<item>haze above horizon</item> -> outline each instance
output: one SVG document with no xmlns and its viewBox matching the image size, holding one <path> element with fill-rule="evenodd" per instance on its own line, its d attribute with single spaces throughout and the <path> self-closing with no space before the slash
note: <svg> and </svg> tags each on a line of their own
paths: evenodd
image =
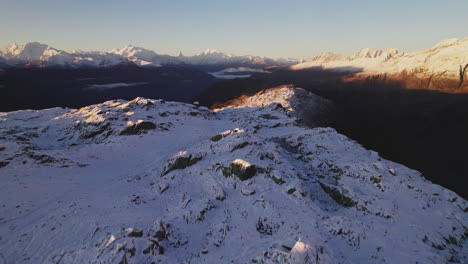
<svg viewBox="0 0 468 264">
<path fill-rule="evenodd" d="M 108 50 L 125 46 L 130 44 L 154 50 L 158 53 L 175 55 L 180 51 L 186 55 L 192 55 L 208 48 L 212 48 L 239 55 L 255 55 L 273 57 L 293 57 L 298 58 L 309 57 L 328 51 L 350 55 L 363 48 L 369 47 L 379 49 L 396 48 L 405 52 L 428 48 L 445 39 L 452 38 L 462 38 L 468 36 L 468 29 L 465 22 L 468 1 L 454 0 L 448 4 L 441 1 L 331 1 L 327 2 L 302 0 L 292 1 L 267 0 L 226 2 L 209 0 L 203 1 L 99 1 L 45 0 L 41 1 L 25 0 L 0 0 L 0 18 L 1 48 L 10 43 L 22 43 L 32 41 L 38 41 L 59 49 Z"/>
</svg>

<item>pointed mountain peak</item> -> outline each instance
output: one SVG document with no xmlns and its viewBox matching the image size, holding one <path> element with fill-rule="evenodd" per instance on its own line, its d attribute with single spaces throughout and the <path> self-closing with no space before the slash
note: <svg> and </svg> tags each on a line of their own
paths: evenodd
<svg viewBox="0 0 468 264">
<path fill-rule="evenodd" d="M 202 52 L 197 54 L 198 56 L 203 55 L 219 54 L 224 54 L 224 53 L 218 50 L 209 48 L 207 49 L 206 50 Z"/>
<path fill-rule="evenodd" d="M 311 59 L 314 61 L 320 61 L 325 62 L 341 60 L 349 60 L 349 57 L 345 55 L 340 54 L 331 52 L 325 52 Z"/>
<path fill-rule="evenodd" d="M 374 58 L 378 56 L 380 51 L 381 50 L 376 50 L 372 48 L 365 48 L 361 50 L 354 55 L 353 54 L 353 58 Z"/>
<path fill-rule="evenodd" d="M 29 61 L 27 62 L 35 61 L 43 59 L 47 59 L 53 56 L 60 54 L 66 56 L 69 54 L 67 52 L 50 47 L 48 45 L 37 42 L 29 42 L 22 45 L 14 44 L 8 45 L 5 49 L 0 50 L 0 54 L 7 59 L 15 60 L 20 61 Z"/>
<path fill-rule="evenodd" d="M 203 52 L 206 54 L 219 53 L 223 53 L 218 50 L 209 48 Z"/>
<path fill-rule="evenodd" d="M 123 48 L 119 50 L 123 50 L 130 51 L 133 50 L 144 50 L 144 48 L 138 47 L 134 45 L 128 45 Z"/>
<path fill-rule="evenodd" d="M 136 56 L 134 55 L 140 54 L 144 56 L 152 56 L 157 55 L 154 51 L 140 47 L 139 47 L 132 45 L 128 45 L 123 48 L 119 49 L 114 49 L 109 52 L 114 54 L 121 55 L 125 57 Z"/>
<path fill-rule="evenodd" d="M 18 55 L 23 52 L 27 52 L 31 53 L 32 52 L 36 53 L 40 52 L 41 53 L 50 47 L 46 44 L 42 44 L 38 42 L 27 42 L 28 43 L 26 43 L 22 45 L 15 44 L 17 43 L 7 45 L 5 48 L 0 51 L 2 54 L 9 55 Z"/>
<path fill-rule="evenodd" d="M 400 53 L 399 51 L 393 48 L 388 48 L 384 50 L 369 48 L 365 48 L 360 51 L 351 57 L 354 59 L 365 58 L 377 58 L 383 56 L 388 59 L 389 58 L 395 55 Z"/>
</svg>

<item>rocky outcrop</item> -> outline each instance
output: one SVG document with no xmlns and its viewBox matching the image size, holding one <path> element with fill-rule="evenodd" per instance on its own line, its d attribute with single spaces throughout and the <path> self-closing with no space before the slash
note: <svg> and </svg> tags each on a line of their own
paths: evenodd
<svg viewBox="0 0 468 264">
<path fill-rule="evenodd" d="M 145 131 L 156 129 L 156 124 L 155 124 L 152 122 L 139 120 L 138 122 L 134 123 L 129 123 L 125 129 L 120 132 L 120 135 L 135 135 L 143 133 L 147 132 Z"/>
<path fill-rule="evenodd" d="M 223 175 L 226 177 L 236 176 L 239 180 L 244 181 L 251 178 L 256 175 L 257 169 L 254 164 L 253 165 L 246 161 L 239 159 L 237 159 L 231 163 L 229 167 L 223 167 Z"/>
<path fill-rule="evenodd" d="M 163 176 L 169 173 L 174 170 L 183 169 L 193 165 L 199 161 L 203 158 L 203 156 L 199 154 L 193 155 L 183 151 L 177 154 L 169 160 L 167 161 L 165 166 L 162 172 L 162 176 Z"/>
</svg>

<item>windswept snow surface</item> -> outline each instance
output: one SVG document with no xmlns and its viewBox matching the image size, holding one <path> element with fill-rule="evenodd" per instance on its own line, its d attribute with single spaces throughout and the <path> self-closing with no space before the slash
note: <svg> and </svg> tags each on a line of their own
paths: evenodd
<svg viewBox="0 0 468 264">
<path fill-rule="evenodd" d="M 0 263 L 285 263 L 440 263 L 450 261 L 467 262 L 467 202 L 453 192 L 425 180 L 418 172 L 384 159 L 330 128 L 308 128 L 300 124 L 292 106 L 306 92 L 301 89 L 283 87 L 266 91 L 249 99 L 248 104 L 211 111 L 194 105 L 139 98 L 131 101 L 116 100 L 75 110 L 58 108 L 38 111 L 26 110 L 0 114 Z"/>
</svg>

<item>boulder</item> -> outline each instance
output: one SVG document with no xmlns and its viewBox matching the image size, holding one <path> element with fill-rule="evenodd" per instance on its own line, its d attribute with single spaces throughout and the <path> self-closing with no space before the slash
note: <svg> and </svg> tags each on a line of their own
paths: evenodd
<svg viewBox="0 0 468 264">
<path fill-rule="evenodd" d="M 163 176 L 174 170 L 181 169 L 185 169 L 185 168 L 193 165 L 199 161 L 203 158 L 202 155 L 195 155 L 187 154 L 187 152 L 183 151 L 181 152 L 180 152 L 169 160 L 163 170 L 162 175 Z"/>
<path fill-rule="evenodd" d="M 226 177 L 230 177 L 233 175 L 237 176 L 241 181 L 243 181 L 251 178 L 256 175 L 257 170 L 256 166 L 251 164 L 248 162 L 240 159 L 236 159 L 231 163 L 229 167 L 223 167 L 223 175 Z"/>
</svg>

